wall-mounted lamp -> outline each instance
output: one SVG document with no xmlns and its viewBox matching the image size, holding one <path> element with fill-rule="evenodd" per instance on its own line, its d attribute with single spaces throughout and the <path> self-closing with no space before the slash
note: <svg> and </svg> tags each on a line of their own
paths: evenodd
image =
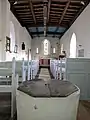
<svg viewBox="0 0 90 120">
<path fill-rule="evenodd" d="M 40 53 L 39 52 L 37 47 L 36 50 L 36 54 Z"/>
<path fill-rule="evenodd" d="M 79 47 L 82 47 L 82 45 L 79 45 Z"/>
<path fill-rule="evenodd" d="M 31 53 L 31 48 L 30 51 Z"/>
<path fill-rule="evenodd" d="M 18 46 L 16 44 L 14 47 L 14 53 L 17 53 L 18 49 Z"/>
<path fill-rule="evenodd" d="M 26 43 L 22 42 L 22 50 L 25 50 L 25 44 Z"/>
</svg>

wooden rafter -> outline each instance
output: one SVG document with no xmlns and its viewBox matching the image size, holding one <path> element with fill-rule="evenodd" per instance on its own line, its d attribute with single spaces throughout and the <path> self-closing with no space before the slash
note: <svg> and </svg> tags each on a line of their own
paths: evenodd
<svg viewBox="0 0 90 120">
<path fill-rule="evenodd" d="M 35 24 L 36 24 L 36 20 L 34 12 L 33 5 L 31 0 L 29 0 L 29 2 L 32 14 Z M 36 26 L 37 35 L 39 38 L 38 32 L 38 28 Z"/>
<path fill-rule="evenodd" d="M 46 36 L 47 26 L 46 28 L 47 20 L 47 16 L 48 18 L 47 13 L 47 3 L 48 1 L 47 0 L 43 0 L 44 3 L 43 8 L 43 16 L 44 20 L 43 18 L 44 22 L 44 36 Z"/>
<path fill-rule="evenodd" d="M 52 0 L 49 0 L 48 5 L 48 18 L 47 22 L 49 22 L 50 11 L 51 1 Z"/>
<path fill-rule="evenodd" d="M 72 0 L 68 0 L 68 1 L 63 12 L 61 18 L 60 16 L 59 25 L 60 25 L 65 15 L 68 8 L 71 1 Z M 59 28 L 58 26 L 55 31 L 55 34 L 56 32 Z"/>
<path fill-rule="evenodd" d="M 89 3 L 90 1 L 88 0 L 87 0 L 84 7 L 83 5 L 80 10 L 76 15 L 72 21 L 70 22 L 69 27 L 70 27 L 80 14 L 85 8 Z"/>
<path fill-rule="evenodd" d="M 13 3 L 12 5 L 11 3 L 10 8 L 12 12 L 20 23 L 21 25 L 22 27 L 23 25 L 23 23 L 19 17 L 17 16 L 15 8 L 13 7 Z"/>
<path fill-rule="evenodd" d="M 89 0 L 87 0 L 85 6 L 82 6 L 80 10 L 76 15 L 74 18 L 70 23 L 68 29 L 66 29 L 64 33 L 63 32 L 62 36 L 59 37 L 59 40 L 70 27 L 80 14 L 90 2 Z"/>
<path fill-rule="evenodd" d="M 33 30 L 33 28 L 31 28 L 32 30 L 32 32 L 30 32 L 29 28 L 32 27 L 35 27 L 37 35 L 40 34 L 38 27 L 43 27 L 43 25 L 48 36 L 48 34 L 50 34 L 55 37 L 56 36 L 55 33 L 57 34 L 59 31 L 58 32 L 59 27 L 64 27 L 65 29 L 63 32 L 62 30 L 63 34 L 59 36 L 61 37 L 64 33 L 72 24 L 83 10 L 87 5 L 90 1 L 90 0 L 83 0 L 82 1 L 84 1 L 84 5 L 82 4 L 81 4 L 81 0 L 20 0 L 16 0 L 18 1 L 17 4 L 14 4 L 15 0 L 7 0 L 9 1 L 11 6 L 11 10 L 14 14 L 23 27 L 26 27 L 30 34 L 34 36 L 36 35 L 34 34 L 32 34 Z M 51 31 L 49 31 L 47 29 L 48 27 L 56 27 L 55 32 L 53 28 Z M 44 11 L 44 7 L 45 5 L 45 9 Z M 53 32 L 53 34 L 50 33 Z M 42 31 L 41 34 L 43 33 Z"/>
<path fill-rule="evenodd" d="M 10 8 L 12 12 L 15 16 L 21 25 L 22 26 L 24 26 L 24 24 L 18 15 L 12 3 Z M 31 33 L 27 27 L 25 26 L 31 37 L 32 39 L 33 37 Z"/>
<path fill-rule="evenodd" d="M 48 23 L 47 26 L 49 27 L 50 26 L 54 27 L 58 27 L 58 26 L 67 28 L 69 26 L 65 25 L 59 25 L 56 23 L 52 24 L 54 23 Z M 27 24 L 27 27 L 39 27 L 37 26 L 42 27 L 43 27 L 43 23 L 40 23 L 36 24 Z"/>
<path fill-rule="evenodd" d="M 39 32 L 38 33 L 36 32 L 32 32 L 31 31 L 32 35 L 39 34 L 43 34 L 43 31 Z M 47 34 L 52 34 L 53 36 L 54 32 L 51 32 L 47 31 Z M 58 35 L 62 35 L 64 33 L 57 32 L 56 34 Z"/>
<path fill-rule="evenodd" d="M 30 13 L 31 12 L 35 23 L 36 25 L 36 20 L 33 8 L 32 0 L 28 0 L 29 2 L 29 4 L 31 9 Z"/>
<path fill-rule="evenodd" d="M 67 10 L 71 1 L 72 0 L 68 0 L 68 1 L 63 12 L 61 17 L 59 21 L 59 23 L 60 25 L 62 21 Z"/>
</svg>

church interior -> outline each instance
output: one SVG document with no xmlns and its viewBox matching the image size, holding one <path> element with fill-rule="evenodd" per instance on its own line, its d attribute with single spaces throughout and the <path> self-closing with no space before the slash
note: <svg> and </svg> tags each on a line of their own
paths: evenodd
<svg viewBox="0 0 90 120">
<path fill-rule="evenodd" d="M 0 0 L 0 120 L 61 120 L 90 120 L 90 0 Z"/>
</svg>

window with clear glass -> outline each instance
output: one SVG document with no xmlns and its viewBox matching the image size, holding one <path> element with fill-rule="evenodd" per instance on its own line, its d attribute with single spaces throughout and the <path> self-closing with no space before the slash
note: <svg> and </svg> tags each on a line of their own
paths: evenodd
<svg viewBox="0 0 90 120">
<path fill-rule="evenodd" d="M 37 47 L 36 50 L 37 55 L 39 52 Z"/>
<path fill-rule="evenodd" d="M 6 61 L 12 61 L 12 58 L 17 56 L 16 55 L 14 52 L 15 42 L 15 32 L 14 25 L 12 21 L 10 21 L 10 41 L 11 39 L 10 43 L 11 41 L 10 46 L 10 52 L 6 52 Z"/>
<path fill-rule="evenodd" d="M 61 55 L 63 51 L 63 43 L 61 46 Z"/>
<path fill-rule="evenodd" d="M 76 56 L 76 34 L 74 33 L 73 32 L 70 44 L 70 58 L 75 58 Z"/>
<path fill-rule="evenodd" d="M 53 49 L 53 53 L 56 53 L 56 49 L 54 47 Z"/>
</svg>

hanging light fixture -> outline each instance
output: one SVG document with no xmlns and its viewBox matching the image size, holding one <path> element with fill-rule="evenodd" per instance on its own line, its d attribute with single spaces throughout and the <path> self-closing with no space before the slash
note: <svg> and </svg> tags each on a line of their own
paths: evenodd
<svg viewBox="0 0 90 120">
<path fill-rule="evenodd" d="M 45 0 L 44 1 L 43 11 L 44 23 L 44 38 L 46 35 L 46 29 L 47 17 L 47 2 L 49 1 Z"/>
<path fill-rule="evenodd" d="M 25 44 L 26 43 L 22 42 L 22 50 L 25 50 Z"/>
<path fill-rule="evenodd" d="M 16 0 L 13 5 L 15 5 L 19 2 L 17 0 Z"/>
<path fill-rule="evenodd" d="M 81 4 L 84 5 L 85 5 L 84 1 L 81 1 Z"/>
</svg>

